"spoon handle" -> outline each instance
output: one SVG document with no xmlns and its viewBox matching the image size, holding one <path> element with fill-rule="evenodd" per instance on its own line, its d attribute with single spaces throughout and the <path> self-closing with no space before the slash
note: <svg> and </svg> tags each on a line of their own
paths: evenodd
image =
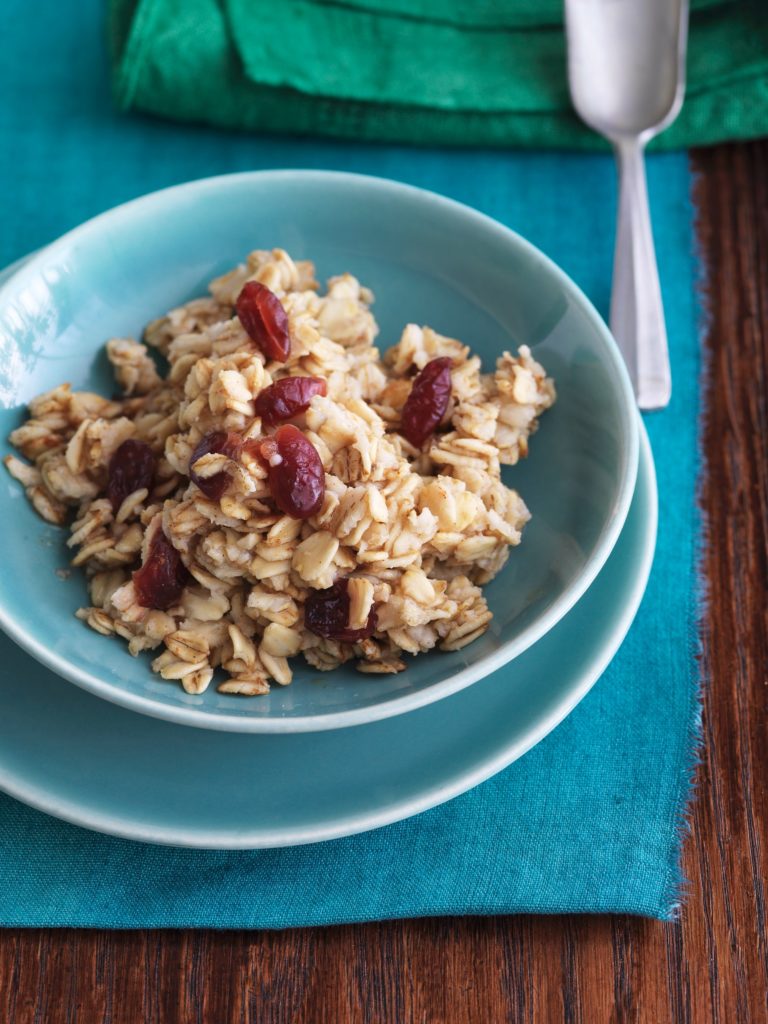
<svg viewBox="0 0 768 1024">
<path fill-rule="evenodd" d="M 671 378 L 666 331 L 649 209 L 643 147 L 641 140 L 634 138 L 617 141 L 615 147 L 620 179 L 620 191 L 610 318 L 611 330 L 625 359 L 637 398 L 640 409 L 658 409 L 667 406 L 671 396 Z"/>
</svg>

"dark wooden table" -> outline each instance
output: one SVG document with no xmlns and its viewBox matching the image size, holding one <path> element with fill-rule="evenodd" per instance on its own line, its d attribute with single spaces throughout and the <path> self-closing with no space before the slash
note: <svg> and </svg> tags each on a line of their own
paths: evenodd
<svg viewBox="0 0 768 1024">
<path fill-rule="evenodd" d="M 707 466 L 700 496 L 708 521 L 704 566 L 711 597 L 702 630 L 705 691 L 702 763 L 683 864 L 691 889 L 678 923 L 663 924 L 630 917 L 517 917 L 437 919 L 282 932 L 135 932 L 28 930 L 0 931 L 0 1024 L 69 1024 L 163 1022 L 342 1024 L 347 1021 L 494 1024 L 523 1021 L 599 1024 L 603 1022 L 763 1024 L 768 1020 L 768 936 L 765 929 L 768 856 L 768 337 L 768 141 L 702 150 L 694 154 L 699 239 L 708 269 L 708 378 L 703 443 Z"/>
</svg>

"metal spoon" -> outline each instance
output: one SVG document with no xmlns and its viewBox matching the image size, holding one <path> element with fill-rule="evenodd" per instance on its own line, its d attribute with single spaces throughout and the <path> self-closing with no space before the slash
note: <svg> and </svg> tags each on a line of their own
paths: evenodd
<svg viewBox="0 0 768 1024">
<path fill-rule="evenodd" d="M 582 120 L 613 143 L 620 175 L 620 191 L 610 318 L 610 327 L 626 361 L 640 408 L 649 410 L 666 406 L 671 398 L 671 379 L 666 330 L 650 219 L 643 149 L 649 140 L 673 122 L 683 102 L 689 0 L 565 0 L 569 87 L 574 107 Z"/>
</svg>

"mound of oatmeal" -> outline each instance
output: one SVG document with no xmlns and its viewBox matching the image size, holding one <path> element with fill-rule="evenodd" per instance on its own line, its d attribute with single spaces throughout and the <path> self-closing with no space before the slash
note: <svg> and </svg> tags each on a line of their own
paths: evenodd
<svg viewBox="0 0 768 1024">
<path fill-rule="evenodd" d="M 300 654 L 316 669 L 330 670 L 352 659 L 363 673 L 396 673 L 404 668 L 403 655 L 462 648 L 484 633 L 492 617 L 480 588 L 500 571 L 530 516 L 522 499 L 500 481 L 500 467 L 525 456 L 538 416 L 554 402 L 554 385 L 526 348 L 503 354 L 490 374 L 462 343 L 411 323 L 383 357 L 373 343 L 379 330 L 370 309 L 373 294 L 348 273 L 332 278 L 321 296 L 311 264 L 277 250 L 252 252 L 245 263 L 210 284 L 210 297 L 196 299 L 147 325 L 143 342 L 114 338 L 105 345 L 122 398 L 113 401 L 63 384 L 29 403 L 30 418 L 9 438 L 26 461 L 11 455 L 4 461 L 44 520 L 69 526 L 73 563 L 86 573 L 91 604 L 77 613 L 93 630 L 126 639 L 131 654 L 152 650 L 152 670 L 199 695 L 220 669 L 219 692 L 257 696 L 292 681 L 290 659 Z M 161 375 L 148 347 L 164 356 L 168 371 Z"/>
</svg>

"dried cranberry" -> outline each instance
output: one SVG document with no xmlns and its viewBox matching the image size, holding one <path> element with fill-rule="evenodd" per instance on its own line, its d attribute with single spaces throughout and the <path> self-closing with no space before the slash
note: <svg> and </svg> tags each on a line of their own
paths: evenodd
<svg viewBox="0 0 768 1024">
<path fill-rule="evenodd" d="M 325 474 L 318 452 L 303 433 L 293 425 L 282 425 L 272 436 L 266 438 L 259 443 L 259 454 L 267 468 L 270 490 L 277 508 L 285 514 L 300 519 L 310 518 L 321 508 L 325 491 Z"/>
<path fill-rule="evenodd" d="M 266 425 L 271 425 L 291 418 L 306 410 L 315 395 L 327 395 L 327 383 L 323 378 L 292 376 L 279 380 L 259 393 L 254 403 L 256 415 L 260 416 Z"/>
<path fill-rule="evenodd" d="M 291 347 L 287 315 L 279 299 L 270 289 L 258 282 L 250 281 L 245 284 L 236 301 L 236 312 L 245 331 L 261 350 L 268 359 L 284 362 L 288 359 Z"/>
<path fill-rule="evenodd" d="M 119 446 L 111 457 L 108 468 L 107 495 L 116 513 L 125 498 L 133 492 L 142 488 L 150 489 L 155 475 L 156 463 L 153 452 L 147 443 L 129 438 Z"/>
<path fill-rule="evenodd" d="M 305 626 L 316 635 L 341 642 L 353 644 L 372 635 L 377 627 L 377 618 L 375 609 L 372 605 L 365 627 L 358 629 L 349 628 L 350 599 L 348 592 L 348 580 L 343 578 L 336 581 L 330 588 L 312 592 L 305 602 L 304 615 Z"/>
<path fill-rule="evenodd" d="M 230 474 L 224 471 L 209 477 L 200 477 L 192 468 L 199 459 L 208 454 L 215 453 L 223 454 L 232 459 L 237 458 L 242 446 L 242 439 L 240 435 L 234 432 L 220 430 L 208 433 L 200 441 L 190 457 L 190 478 L 207 497 L 218 500 L 222 496 L 230 481 Z"/>
<path fill-rule="evenodd" d="M 446 356 L 429 361 L 414 380 L 413 386 L 403 409 L 401 423 L 401 432 L 415 447 L 421 447 L 439 424 L 446 412 L 451 395 L 451 376 L 452 360 Z"/>
<path fill-rule="evenodd" d="M 133 573 L 133 582 L 138 602 L 142 607 L 164 610 L 177 603 L 181 596 L 183 588 L 190 578 L 178 552 L 172 545 L 160 528 L 152 541 L 145 561 L 141 568 Z"/>
</svg>

